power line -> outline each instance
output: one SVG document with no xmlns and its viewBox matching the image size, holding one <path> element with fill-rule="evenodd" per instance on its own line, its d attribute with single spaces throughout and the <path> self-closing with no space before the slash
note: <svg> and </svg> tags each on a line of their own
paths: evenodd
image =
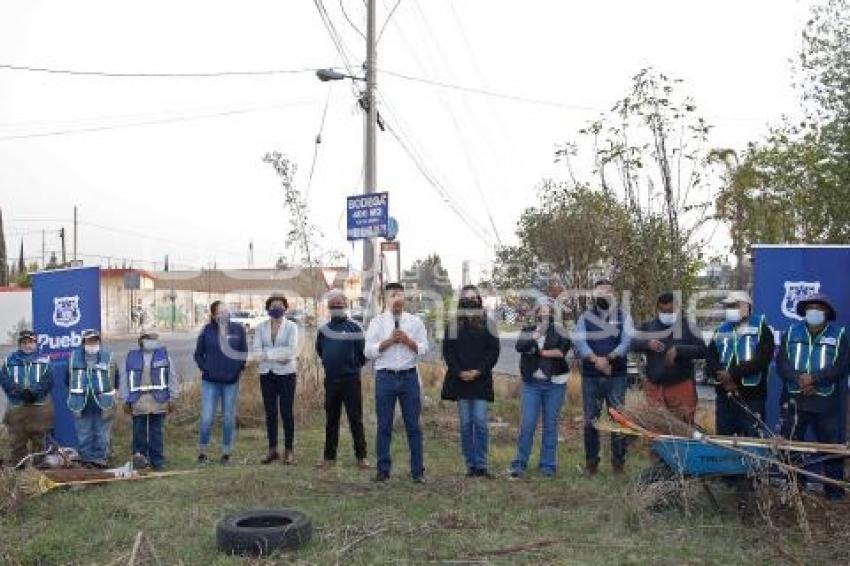
<svg viewBox="0 0 850 566">
<path fill-rule="evenodd" d="M 379 43 L 388 25 L 392 19 L 402 0 L 396 0 L 394 5 L 388 14 L 388 15 L 378 34 L 377 38 L 376 43 Z"/>
<path fill-rule="evenodd" d="M 319 130 L 315 139 L 313 155 L 306 188 L 305 193 L 305 202 L 309 199 L 309 195 L 311 188 L 318 156 L 319 148 L 323 141 L 322 136 L 325 124 L 330 99 L 331 91 L 330 87 L 329 87 L 319 126 Z"/>
<path fill-rule="evenodd" d="M 343 0 L 339 0 L 339 6 L 344 18 L 354 30 L 357 33 L 366 41 L 366 36 L 354 23 L 350 18 L 343 4 Z"/>
<path fill-rule="evenodd" d="M 227 111 L 189 116 L 182 116 L 108 125 L 87 127 L 20 134 L 4 135 L 0 136 L 0 141 L 69 135 L 74 134 L 115 130 L 142 126 L 159 125 L 238 115 L 277 110 L 282 108 L 307 105 L 314 101 L 306 100 L 285 104 L 281 104 L 264 107 L 237 109 Z"/>
<path fill-rule="evenodd" d="M 22 65 L 0 64 L 0 69 L 62 75 L 119 78 L 207 78 L 245 76 L 264 76 L 309 73 L 315 73 L 319 68 L 279 69 L 255 70 L 238 70 L 203 72 L 116 72 L 96 70 L 86 70 L 40 67 Z"/>
</svg>

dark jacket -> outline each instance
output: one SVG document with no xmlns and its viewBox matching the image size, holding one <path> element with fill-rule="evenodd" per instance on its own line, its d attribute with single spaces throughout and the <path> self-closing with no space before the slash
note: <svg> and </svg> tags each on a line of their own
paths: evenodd
<svg viewBox="0 0 850 566">
<path fill-rule="evenodd" d="M 605 358 L 613 353 L 615 356 L 611 363 L 612 371 L 611 377 L 625 376 L 627 372 L 627 357 L 633 332 L 633 323 L 630 315 L 621 309 L 617 309 L 609 314 L 604 313 L 594 306 L 582 314 L 576 324 L 575 341 L 576 351 L 582 362 L 582 378 L 601 378 L 605 377 L 590 361 L 591 354 Z"/>
<path fill-rule="evenodd" d="M 774 355 L 775 347 L 773 331 L 763 320 L 759 327 L 759 332 L 755 355 L 748 361 L 731 363 L 727 370 L 737 386 L 740 397 L 746 400 L 759 400 L 766 399 L 768 390 L 767 384 L 770 365 Z M 720 369 L 724 369 L 716 340 L 712 340 L 708 348 L 706 359 L 706 376 L 709 383 L 718 383 L 716 390 L 718 395 L 726 396 L 726 392 L 719 384 L 717 378 L 717 374 Z M 758 374 L 762 377 L 757 386 L 744 386 L 742 382 L 743 378 Z"/>
<path fill-rule="evenodd" d="M 222 332 L 218 322 L 210 322 L 204 326 L 198 338 L 194 355 L 194 360 L 202 372 L 202 379 L 211 382 L 227 384 L 232 384 L 237 382 L 245 366 L 248 351 L 246 331 L 243 326 L 232 322 L 227 323 L 226 333 Z"/>
<path fill-rule="evenodd" d="M 317 334 L 315 346 L 316 351 L 322 362 L 325 372 L 325 380 L 340 377 L 358 377 L 367 360 L 364 353 L 365 343 L 363 329 L 358 323 L 346 317 L 341 319 L 332 319 L 320 328 Z"/>
<path fill-rule="evenodd" d="M 542 350 L 557 349 L 564 353 L 564 358 L 548 358 L 540 357 L 539 353 L 541 349 L 538 343 L 534 338 L 535 326 L 527 326 L 522 329 L 516 343 L 516 350 L 521 354 L 520 361 L 520 372 L 523 380 L 527 382 L 534 381 L 533 375 L 538 369 L 549 378 L 553 376 L 569 373 L 570 369 L 565 357 L 573 345 L 566 334 L 566 328 L 550 323 L 547 327 Z"/>
<path fill-rule="evenodd" d="M 704 358 L 707 350 L 705 343 L 702 339 L 694 335 L 689 326 L 681 317 L 678 323 L 672 326 L 665 326 L 657 317 L 642 324 L 633 338 L 631 344 L 631 349 L 644 355 L 646 359 L 646 377 L 652 383 L 658 385 L 671 385 L 688 380 L 694 380 L 694 360 Z M 662 342 L 666 348 L 661 352 L 657 352 L 649 348 L 649 343 L 653 338 Z M 675 346 L 676 356 L 672 365 L 667 367 L 666 358 L 667 351 Z"/>
<path fill-rule="evenodd" d="M 447 367 L 441 395 L 442 400 L 473 399 L 480 399 L 494 402 L 492 370 L 498 360 L 500 352 L 500 343 L 495 323 L 489 319 L 484 323 L 476 323 L 462 319 L 451 322 L 447 327 L 442 347 L 443 356 Z M 462 381 L 459 376 L 460 371 L 477 369 L 481 374 L 473 381 Z"/>
</svg>

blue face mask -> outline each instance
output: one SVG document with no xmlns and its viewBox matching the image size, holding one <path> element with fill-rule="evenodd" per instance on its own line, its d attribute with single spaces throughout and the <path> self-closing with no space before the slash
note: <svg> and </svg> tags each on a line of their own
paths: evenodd
<svg viewBox="0 0 850 566">
<path fill-rule="evenodd" d="M 810 309 L 805 311 L 805 319 L 808 325 L 813 326 L 819 326 L 823 325 L 826 319 L 826 313 L 823 311 L 815 309 Z"/>
<path fill-rule="evenodd" d="M 268 312 L 269 316 L 274 319 L 279 319 L 283 317 L 285 312 L 283 307 L 278 306 L 274 306 L 270 308 L 269 307 Z"/>
</svg>

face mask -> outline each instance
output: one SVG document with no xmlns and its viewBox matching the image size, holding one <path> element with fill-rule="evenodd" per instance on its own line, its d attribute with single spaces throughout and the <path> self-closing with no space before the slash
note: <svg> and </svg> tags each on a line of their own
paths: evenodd
<svg viewBox="0 0 850 566">
<path fill-rule="evenodd" d="M 35 353 L 36 349 L 36 345 L 31 343 L 27 343 L 20 346 L 20 350 L 25 354 L 29 355 Z"/>
<path fill-rule="evenodd" d="M 157 340 L 149 339 L 143 339 L 141 342 L 141 346 L 144 351 L 151 351 L 156 349 L 159 347 L 159 343 Z"/>
<path fill-rule="evenodd" d="M 100 351 L 100 345 L 85 345 L 84 348 L 85 353 L 89 355 L 95 355 L 99 353 Z"/>
<path fill-rule="evenodd" d="M 223 311 L 216 314 L 215 319 L 218 323 L 224 324 L 228 323 L 230 320 L 230 313 L 226 311 Z"/>
<path fill-rule="evenodd" d="M 595 302 L 596 306 L 599 310 L 606 311 L 610 308 L 610 300 L 605 297 L 596 297 Z"/>
<path fill-rule="evenodd" d="M 279 319 L 283 317 L 285 311 L 283 307 L 275 306 L 276 307 L 271 307 L 268 311 L 270 317 L 274 319 Z"/>
<path fill-rule="evenodd" d="M 736 308 L 737 309 L 725 309 L 725 321 L 735 323 L 740 322 L 741 316 L 740 310 Z"/>
<path fill-rule="evenodd" d="M 467 310 L 480 309 L 481 305 L 476 297 L 465 297 L 460 300 L 459 304 L 462 309 L 469 309 Z"/>
<path fill-rule="evenodd" d="M 330 315 L 332 320 L 337 320 L 335 321 L 343 320 L 347 318 L 347 314 L 345 308 L 329 308 Z"/>
<path fill-rule="evenodd" d="M 678 313 L 658 313 L 659 320 L 663 325 L 668 326 L 672 326 L 677 322 L 678 318 Z"/>
<path fill-rule="evenodd" d="M 805 311 L 805 319 L 808 325 L 813 326 L 819 326 L 823 325 L 826 319 L 826 313 L 823 311 L 814 309 L 810 309 Z"/>
</svg>

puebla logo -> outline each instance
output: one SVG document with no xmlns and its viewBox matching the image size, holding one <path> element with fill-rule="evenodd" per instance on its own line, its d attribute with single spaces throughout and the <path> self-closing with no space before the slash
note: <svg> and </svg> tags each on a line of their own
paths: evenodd
<svg viewBox="0 0 850 566">
<path fill-rule="evenodd" d="M 81 315 L 79 301 L 79 296 L 71 296 L 67 297 L 54 297 L 54 306 L 53 321 L 56 326 L 67 328 L 74 326 L 80 322 Z"/>
<path fill-rule="evenodd" d="M 820 281 L 809 282 L 803 281 L 787 281 L 784 283 L 785 293 L 782 301 L 781 308 L 782 312 L 786 317 L 798 320 L 803 319 L 796 312 L 796 308 L 799 301 L 803 300 L 819 292 L 820 286 Z"/>
</svg>

